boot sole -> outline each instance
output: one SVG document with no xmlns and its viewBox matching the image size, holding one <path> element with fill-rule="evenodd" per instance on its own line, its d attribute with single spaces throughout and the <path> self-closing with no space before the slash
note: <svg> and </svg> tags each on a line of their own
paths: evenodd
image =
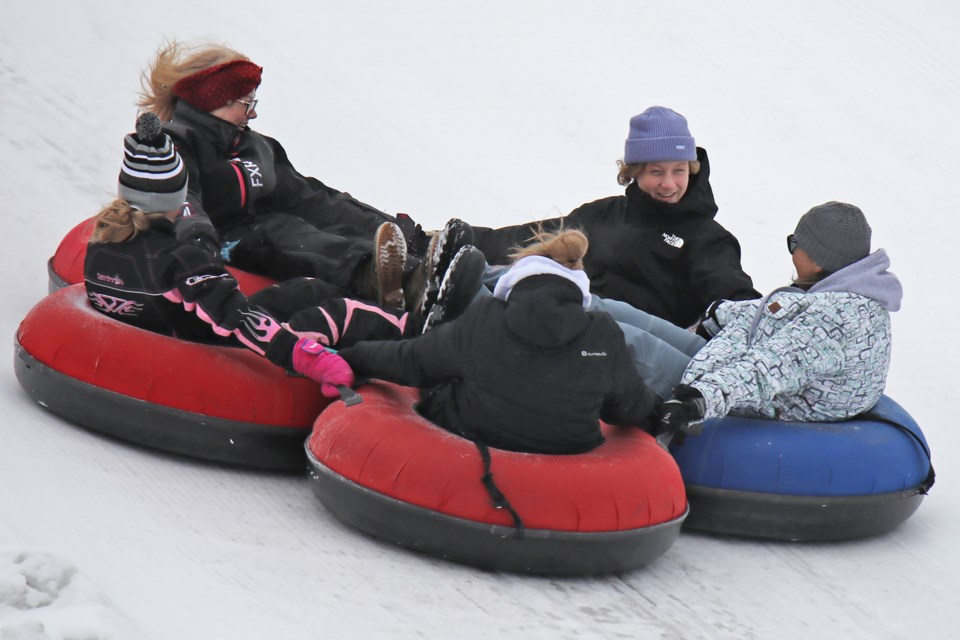
<svg viewBox="0 0 960 640">
<path fill-rule="evenodd" d="M 374 238 L 375 250 L 375 266 L 377 278 L 380 305 L 386 308 L 402 311 L 405 307 L 405 300 L 402 286 L 403 270 L 406 261 L 407 251 L 404 237 L 399 227 L 392 223 L 384 223 L 378 228 Z"/>
<path fill-rule="evenodd" d="M 461 249 L 468 245 L 472 245 L 473 236 L 472 229 L 465 223 L 458 219 L 451 219 L 440 232 L 432 238 L 427 252 L 428 266 L 427 281 L 423 293 L 417 303 L 416 308 L 417 312 L 423 315 L 436 304 L 441 284 L 454 259 Z"/>
<path fill-rule="evenodd" d="M 486 262 L 481 252 L 470 244 L 461 248 L 453 258 L 440 286 L 436 301 L 429 310 L 423 328 L 424 333 L 441 323 L 446 322 L 460 315 L 471 302 L 482 285 Z"/>
</svg>

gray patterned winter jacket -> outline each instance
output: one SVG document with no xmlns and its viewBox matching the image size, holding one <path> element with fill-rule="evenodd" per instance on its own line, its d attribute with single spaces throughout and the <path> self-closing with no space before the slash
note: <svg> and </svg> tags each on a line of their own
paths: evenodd
<svg viewBox="0 0 960 640">
<path fill-rule="evenodd" d="M 793 421 L 835 421 L 852 417 L 873 406 L 883 392 L 890 363 L 891 347 L 891 328 L 889 312 L 899 310 L 903 290 L 896 276 L 887 270 L 891 263 L 885 251 L 881 249 L 833 274 L 806 291 L 793 287 L 777 289 L 761 300 L 721 303 L 716 312 L 722 330 L 697 353 L 683 374 L 683 382 L 698 389 L 706 398 L 706 418 L 720 417 L 728 414 Z"/>
</svg>

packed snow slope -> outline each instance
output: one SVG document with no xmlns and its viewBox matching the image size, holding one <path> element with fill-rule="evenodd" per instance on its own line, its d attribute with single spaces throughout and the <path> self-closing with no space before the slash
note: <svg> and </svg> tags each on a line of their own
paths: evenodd
<svg viewBox="0 0 960 640">
<path fill-rule="evenodd" d="M 958 637 L 960 579 L 956 407 L 960 301 L 955 294 L 957 225 L 955 141 L 960 133 L 960 5 L 943 1 L 684 2 L 613 1 L 359 2 L 74 2 L 0 0 L 0 196 L 8 242 L 0 254 L 5 293 L 0 300 L 0 332 L 12 341 L 18 322 L 47 291 L 45 263 L 67 230 L 110 200 L 115 191 L 123 137 L 133 126 L 140 72 L 164 38 L 225 40 L 265 67 L 255 128 L 280 140 L 300 170 L 389 212 L 406 211 L 430 229 L 454 215 L 477 224 L 500 225 L 562 214 L 584 202 L 621 192 L 614 179 L 630 117 L 654 103 L 685 113 L 698 143 L 709 150 L 720 221 L 741 239 L 745 267 L 764 292 L 787 281 L 792 271 L 783 238 L 809 207 L 835 198 L 862 206 L 905 287 L 904 308 L 894 315 L 894 357 L 887 392 L 917 418 L 932 445 L 939 481 L 914 517 L 886 536 L 840 544 L 785 544 L 685 533 L 665 555 L 639 571 L 595 579 L 547 579 L 479 571 L 393 548 L 340 525 L 315 501 L 305 478 L 224 468 L 128 446 L 76 428 L 34 405 L 17 385 L 11 365 L 0 369 L 0 638 L 304 639 L 311 638 L 849 638 Z"/>
</svg>

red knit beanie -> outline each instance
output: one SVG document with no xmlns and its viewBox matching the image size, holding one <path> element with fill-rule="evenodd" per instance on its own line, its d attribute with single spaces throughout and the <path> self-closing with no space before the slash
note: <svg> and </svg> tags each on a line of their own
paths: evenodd
<svg viewBox="0 0 960 640">
<path fill-rule="evenodd" d="M 246 60 L 236 60 L 207 68 L 179 80 L 173 87 L 173 94 L 195 107 L 209 113 L 225 105 L 232 100 L 236 100 L 245 96 L 258 87 L 261 82 L 262 67 Z"/>
</svg>

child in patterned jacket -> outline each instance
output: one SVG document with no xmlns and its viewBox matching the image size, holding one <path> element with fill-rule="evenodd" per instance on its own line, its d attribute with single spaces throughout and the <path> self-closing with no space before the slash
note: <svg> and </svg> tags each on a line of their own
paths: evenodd
<svg viewBox="0 0 960 640">
<path fill-rule="evenodd" d="M 786 240 L 798 277 L 791 286 L 776 289 L 761 300 L 715 302 L 705 314 L 699 330 L 712 337 L 690 362 L 671 400 L 665 403 L 661 418 L 664 431 L 686 430 L 704 419 L 730 414 L 769 419 L 797 421 L 837 421 L 853 417 L 874 405 L 884 391 L 891 355 L 891 326 L 889 312 L 900 309 L 903 288 L 895 275 L 888 271 L 890 261 L 883 248 L 870 253 L 871 230 L 860 208 L 833 200 L 809 210 Z"/>
</svg>

